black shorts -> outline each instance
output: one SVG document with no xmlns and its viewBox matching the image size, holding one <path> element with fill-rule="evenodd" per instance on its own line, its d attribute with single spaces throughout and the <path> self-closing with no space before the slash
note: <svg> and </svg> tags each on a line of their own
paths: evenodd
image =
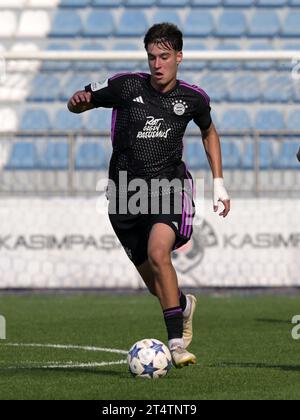
<svg viewBox="0 0 300 420">
<path fill-rule="evenodd" d="M 177 236 L 172 250 L 178 249 L 189 241 L 193 232 L 193 221 L 195 214 L 195 206 L 192 194 L 183 191 L 181 192 L 173 192 L 170 197 L 170 212 L 162 211 L 161 201 L 157 212 L 151 214 L 151 210 L 146 214 L 140 213 L 136 215 L 130 214 L 109 214 L 110 221 L 115 232 L 129 258 L 135 266 L 139 266 L 148 259 L 148 243 L 150 231 L 155 223 L 163 223 L 171 227 Z M 176 209 L 174 204 L 175 198 L 178 199 Z M 181 208 L 179 213 L 179 206 Z"/>
</svg>

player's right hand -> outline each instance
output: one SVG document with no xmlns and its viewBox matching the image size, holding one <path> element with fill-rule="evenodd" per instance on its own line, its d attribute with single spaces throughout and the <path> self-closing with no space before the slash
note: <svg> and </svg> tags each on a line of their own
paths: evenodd
<svg viewBox="0 0 300 420">
<path fill-rule="evenodd" d="M 79 91 L 74 94 L 70 99 L 70 103 L 74 106 L 78 105 L 79 104 L 89 104 L 91 101 L 91 92 L 86 92 L 84 89 L 83 91 Z"/>
</svg>

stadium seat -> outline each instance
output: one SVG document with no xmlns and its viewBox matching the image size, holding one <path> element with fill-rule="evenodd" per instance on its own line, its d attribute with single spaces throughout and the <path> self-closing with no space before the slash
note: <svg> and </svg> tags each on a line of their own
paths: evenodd
<svg viewBox="0 0 300 420">
<path fill-rule="evenodd" d="M 259 165 L 260 169 L 265 170 L 271 169 L 273 166 L 273 162 L 274 156 L 273 151 L 273 147 L 272 141 L 268 140 L 260 140 L 259 143 Z"/>
<path fill-rule="evenodd" d="M 267 109 L 265 110 L 261 110 L 257 111 L 256 115 L 255 124 L 255 129 L 261 131 L 270 131 L 283 130 L 285 129 L 285 125 L 283 116 L 281 112 L 277 110 L 273 109 Z"/>
<path fill-rule="evenodd" d="M 59 95 L 60 89 L 60 79 L 54 76 L 47 74 L 38 74 L 34 79 L 31 84 L 31 91 L 27 99 L 29 101 L 43 102 L 44 101 L 49 102 L 57 100 Z"/>
<path fill-rule="evenodd" d="M 244 35 L 246 31 L 246 21 L 245 16 L 242 12 L 236 11 L 226 11 L 220 16 L 217 27 L 216 35 L 220 37 L 240 37 Z"/>
<path fill-rule="evenodd" d="M 255 0 L 223 0 L 223 5 L 226 7 L 250 7 L 255 5 Z"/>
<path fill-rule="evenodd" d="M 270 70 L 277 66 L 276 65 L 273 61 L 250 61 L 245 63 L 245 68 L 248 70 Z M 249 46 L 249 50 L 254 51 L 274 50 L 274 46 L 270 43 L 254 43 Z"/>
<path fill-rule="evenodd" d="M 138 61 L 125 60 L 121 61 L 112 61 L 108 63 L 108 69 L 115 72 L 123 72 L 137 70 L 139 67 L 140 62 Z M 118 43 L 113 46 L 112 51 L 138 51 L 140 47 L 136 44 L 126 42 L 128 43 Z"/>
<path fill-rule="evenodd" d="M 11 38 L 15 35 L 17 27 L 17 21 L 16 14 L 12 11 L 0 11 L 0 23 L 1 21 L 0 30 L 0 38 Z"/>
<path fill-rule="evenodd" d="M 252 124 L 251 119 L 249 115 L 246 110 L 238 109 L 231 109 L 224 112 L 220 124 L 219 129 L 224 130 L 233 131 L 248 130 L 252 129 Z"/>
<path fill-rule="evenodd" d="M 291 140 L 285 140 L 281 146 L 274 162 L 274 167 L 277 169 L 294 169 L 299 170 L 299 163 L 296 157 L 297 153 L 299 149 L 299 143 L 298 139 L 293 141 Z"/>
<path fill-rule="evenodd" d="M 151 7 L 156 5 L 156 0 L 125 0 L 125 1 L 124 5 L 127 7 Z"/>
<path fill-rule="evenodd" d="M 64 109 L 58 109 L 55 114 L 52 125 L 52 129 L 58 131 L 74 131 L 79 130 L 83 128 L 83 125 L 82 114 L 77 114 L 71 113 L 68 109 L 62 108 Z"/>
<path fill-rule="evenodd" d="M 174 24 L 178 26 L 179 28 L 182 25 L 180 17 L 180 13 L 176 12 L 176 11 L 160 9 L 159 11 L 155 13 L 152 20 L 152 24 L 154 24 L 164 22 L 169 22 Z"/>
<path fill-rule="evenodd" d="M 267 38 L 269 37 L 273 37 L 279 34 L 280 28 L 280 22 L 277 13 L 274 11 L 257 11 L 253 16 L 250 23 L 249 35 L 253 37 L 263 37 Z"/>
<path fill-rule="evenodd" d="M 48 13 L 45 11 L 31 11 L 25 10 L 22 14 L 20 18 L 19 27 L 18 26 L 17 36 L 24 38 L 24 37 L 33 38 L 43 38 L 47 36 L 50 30 L 50 21 Z"/>
<path fill-rule="evenodd" d="M 210 67 L 211 69 L 216 70 L 225 70 L 230 71 L 237 70 L 241 69 L 242 65 L 242 62 L 238 61 L 233 61 L 227 60 L 229 61 L 215 61 L 211 62 Z M 218 45 L 215 51 L 240 51 L 240 46 L 236 44 L 220 44 L 222 45 Z"/>
<path fill-rule="evenodd" d="M 105 154 L 105 151 L 103 147 L 102 140 L 101 142 L 87 142 L 79 146 L 76 156 L 75 165 L 75 169 L 80 170 L 98 170 L 105 169 L 107 166 Z"/>
<path fill-rule="evenodd" d="M 64 72 L 70 69 L 71 65 L 71 61 L 54 61 L 46 60 L 45 62 L 44 60 L 41 69 L 43 71 Z M 66 43 L 52 43 L 46 46 L 46 51 L 71 51 L 72 49 L 71 45 Z"/>
<path fill-rule="evenodd" d="M 90 80 L 90 75 L 83 75 L 73 74 L 66 79 L 64 85 L 62 82 L 62 87 L 60 93 L 60 100 L 63 101 L 67 101 L 75 92 L 79 90 L 83 90 L 85 86 L 94 81 L 95 80 Z"/>
<path fill-rule="evenodd" d="M 300 0 L 288 0 L 288 6 L 291 7 L 300 7 Z"/>
<path fill-rule="evenodd" d="M 26 109 L 21 119 L 20 126 L 20 130 L 23 131 L 47 131 L 51 128 L 49 119 L 48 115 L 46 111 L 42 109 Z"/>
<path fill-rule="evenodd" d="M 53 19 L 52 25 L 52 29 L 49 36 L 58 37 L 75 37 L 80 35 L 82 31 L 82 22 L 80 16 L 76 11 L 63 10 L 56 13 Z"/>
<path fill-rule="evenodd" d="M 108 131 L 112 130 L 111 129 L 112 110 L 110 109 L 96 109 L 98 110 L 93 110 L 88 113 L 87 123 L 86 124 L 85 128 L 89 130 Z"/>
<path fill-rule="evenodd" d="M 37 169 L 38 165 L 38 157 L 36 147 L 34 143 L 30 142 L 18 142 L 12 145 L 11 154 L 8 163 L 5 169 L 10 170 L 30 170 Z"/>
<path fill-rule="evenodd" d="M 0 4 L 0 8 L 7 8 L 20 9 L 22 9 L 26 2 L 26 6 L 27 4 L 27 0 L 1 0 Z"/>
<path fill-rule="evenodd" d="M 237 145 L 236 142 L 231 141 L 227 139 L 223 140 L 221 145 L 222 151 L 222 158 L 223 168 L 226 169 L 238 169 L 240 165 L 240 159 L 239 150 Z"/>
<path fill-rule="evenodd" d="M 123 1 L 124 0 L 91 0 L 91 6 L 94 7 L 119 7 L 122 5 Z"/>
<path fill-rule="evenodd" d="M 290 131 L 299 131 L 300 133 L 300 110 L 296 109 L 289 112 L 287 119 L 287 129 Z"/>
<path fill-rule="evenodd" d="M 190 3 L 191 7 L 216 7 L 221 6 L 222 2 L 222 0 L 190 0 Z"/>
<path fill-rule="evenodd" d="M 125 10 L 122 15 L 118 26 L 117 33 L 118 36 L 136 36 L 136 37 L 144 35 L 148 28 L 148 23 L 145 15 L 142 11 L 136 10 Z"/>
<path fill-rule="evenodd" d="M 187 165 L 190 169 L 198 170 L 203 169 L 207 170 L 209 169 L 209 165 L 207 159 L 203 146 L 200 141 L 187 141 L 184 151 L 184 158 L 186 159 Z"/>
<path fill-rule="evenodd" d="M 59 7 L 61 7 L 80 8 L 89 6 L 90 2 L 90 0 L 60 0 Z"/>
<path fill-rule="evenodd" d="M 40 168 L 46 170 L 64 170 L 68 169 L 69 163 L 69 144 L 60 140 L 56 141 L 48 141 L 46 145 L 46 149 L 44 153 L 41 157 L 39 163 Z"/>
<path fill-rule="evenodd" d="M 189 70 L 194 72 L 206 68 L 207 64 L 205 61 L 199 60 L 195 61 L 184 59 L 181 65 L 180 66 L 181 70 L 185 71 Z M 185 51 L 205 51 L 206 49 L 205 44 L 187 42 L 184 47 Z"/>
<path fill-rule="evenodd" d="M 298 11 L 291 11 L 287 16 L 285 20 L 283 25 L 282 36 L 289 37 L 294 37 L 296 38 L 300 36 L 300 12 Z"/>
<path fill-rule="evenodd" d="M 253 170 L 254 168 L 254 142 L 253 140 L 249 141 L 249 139 L 247 142 L 242 144 L 241 160 L 240 167 L 243 170 Z"/>
<path fill-rule="evenodd" d="M 102 61 L 81 61 L 79 60 L 74 63 L 75 68 L 79 71 L 87 71 L 85 72 L 93 71 L 98 72 L 103 70 L 103 69 L 106 65 L 107 64 Z M 103 44 L 95 43 L 88 43 L 80 46 L 80 50 L 83 51 L 92 51 L 97 52 L 104 51 L 106 50 Z"/>
<path fill-rule="evenodd" d="M 274 103 L 280 102 L 285 103 L 291 101 L 293 98 L 293 90 L 292 81 L 290 75 L 287 76 L 283 75 L 271 75 L 267 80 L 264 88 L 262 92 L 262 96 L 264 101 Z"/>
<path fill-rule="evenodd" d="M 113 16 L 109 11 L 96 11 L 91 12 L 88 16 L 85 24 L 83 30 L 83 35 L 87 37 L 108 37 L 114 33 L 115 27 Z"/>
<path fill-rule="evenodd" d="M 287 0 L 257 0 L 256 3 L 256 7 L 282 7 L 286 6 Z"/>
<path fill-rule="evenodd" d="M 295 65 L 293 62 L 293 60 L 286 60 L 282 61 L 279 61 L 277 64 L 277 68 L 278 70 L 287 71 L 291 72 Z M 297 54 L 295 55 L 299 56 L 300 54 L 300 43 L 291 41 L 291 42 L 288 43 L 283 45 L 282 48 L 285 51 L 297 51 Z"/>
<path fill-rule="evenodd" d="M 230 88 L 229 91 L 229 98 L 231 102 L 254 102 L 259 100 L 261 91 L 259 84 L 259 80 L 256 76 L 252 75 L 242 75 L 236 77 L 229 81 Z"/>
<path fill-rule="evenodd" d="M 17 130 L 18 128 L 18 118 L 15 110 L 14 109 L 5 107 L 6 108 L 0 108 L 0 132 L 13 132 Z"/>
<path fill-rule="evenodd" d="M 192 10 L 188 15 L 185 23 L 183 27 L 183 31 L 186 37 L 207 37 L 211 35 L 214 29 L 214 21 L 211 13 L 204 11 Z"/>
<path fill-rule="evenodd" d="M 189 4 L 189 0 L 157 0 L 156 2 L 158 7 L 184 7 L 188 5 Z"/>
<path fill-rule="evenodd" d="M 219 102 L 223 101 L 227 99 L 227 87 L 225 78 L 220 74 L 211 74 L 205 76 L 201 78 L 201 82 L 200 85 L 207 93 L 211 99 L 212 102 Z"/>
</svg>

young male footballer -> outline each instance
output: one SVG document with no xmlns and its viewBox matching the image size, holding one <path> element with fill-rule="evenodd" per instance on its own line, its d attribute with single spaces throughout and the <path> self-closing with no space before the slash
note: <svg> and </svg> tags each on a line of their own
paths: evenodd
<svg viewBox="0 0 300 420">
<path fill-rule="evenodd" d="M 109 202 L 109 218 L 115 232 L 128 256 L 142 277 L 150 292 L 158 298 L 161 305 L 168 334 L 169 345 L 174 366 L 178 368 L 196 363 L 196 357 L 187 350 L 193 338 L 192 321 L 197 299 L 191 295 L 185 295 L 178 287 L 178 281 L 171 257 L 172 251 L 181 247 L 191 239 L 193 229 L 192 223 L 195 213 L 193 179 L 182 159 L 183 151 L 183 137 L 188 124 L 192 119 L 199 126 L 204 146 L 213 176 L 214 198 L 214 212 L 218 211 L 218 201 L 223 202 L 224 208 L 219 216 L 226 217 L 230 210 L 230 200 L 223 182 L 220 140 L 211 118 L 210 98 L 201 88 L 176 79 L 178 68 L 183 58 L 183 41 L 181 31 L 173 24 L 163 23 L 152 26 L 145 35 L 144 42 L 151 74 L 139 73 L 127 73 L 115 75 L 103 83 L 93 83 L 73 95 L 68 102 L 70 112 L 79 113 L 98 107 L 112 108 L 112 139 L 113 151 L 109 168 L 109 185 L 107 195 Z M 137 194 L 138 188 L 134 191 L 130 186 L 134 180 L 142 180 L 147 187 L 140 197 L 140 201 L 145 211 L 130 211 L 130 198 Z M 154 180 L 171 182 L 175 180 L 180 181 L 176 185 L 163 188 L 154 188 Z M 167 212 L 161 203 L 167 196 L 170 201 L 170 207 Z M 175 211 L 175 202 L 180 202 L 180 212 Z M 153 211 L 152 200 L 156 201 L 156 211 Z M 127 198 L 125 212 L 123 197 Z"/>
</svg>

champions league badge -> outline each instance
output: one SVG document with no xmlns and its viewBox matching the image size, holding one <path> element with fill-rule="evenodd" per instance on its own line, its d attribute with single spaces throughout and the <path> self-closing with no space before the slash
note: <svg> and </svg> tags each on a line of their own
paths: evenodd
<svg viewBox="0 0 300 420">
<path fill-rule="evenodd" d="M 174 112 L 176 115 L 181 116 L 183 115 L 188 107 L 188 106 L 185 101 L 179 100 L 181 101 L 176 100 L 176 101 L 172 103 Z"/>
</svg>

